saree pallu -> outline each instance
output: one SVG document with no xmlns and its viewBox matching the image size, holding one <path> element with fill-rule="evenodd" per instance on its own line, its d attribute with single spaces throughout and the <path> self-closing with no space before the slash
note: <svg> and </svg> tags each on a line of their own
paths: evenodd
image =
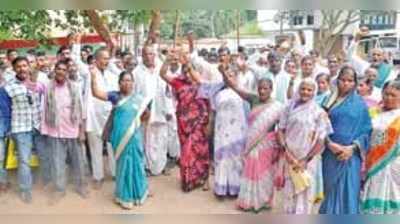
<svg viewBox="0 0 400 224">
<path fill-rule="evenodd" d="M 174 79 L 170 84 L 173 87 L 176 97 L 178 103 L 176 113 L 178 125 L 178 133 L 181 146 L 180 171 L 182 190 L 186 192 L 192 190 L 202 184 L 208 179 L 209 171 L 209 150 L 208 133 L 209 111 L 209 104 L 207 100 L 199 98 L 197 95 L 199 86 L 190 82 L 186 77 L 181 76 Z"/>
<path fill-rule="evenodd" d="M 366 158 L 366 179 L 361 199 L 361 209 L 363 213 L 370 214 L 400 214 L 400 131 L 400 110 L 398 110 L 396 114 L 392 114 L 389 112 L 385 112 L 374 120 L 374 128 L 371 140 L 371 146 Z"/>
<path fill-rule="evenodd" d="M 131 207 L 134 205 L 138 205 L 143 204 L 148 195 L 148 183 L 145 171 L 142 129 L 140 127 L 140 118 L 149 103 L 149 99 L 144 99 L 139 95 L 135 95 L 121 100 L 114 109 L 112 129 L 110 139 L 115 155 L 117 168 L 116 171 L 116 177 L 115 198 L 118 203 Z"/>
<path fill-rule="evenodd" d="M 369 144 L 369 140 L 371 129 L 371 120 L 368 112 L 368 108 L 362 98 L 353 91 L 339 104 L 332 107 L 329 111 L 329 117 L 331 121 L 334 133 L 328 136 L 334 142 L 345 146 L 357 144 L 359 150 L 356 151 L 349 160 L 345 161 L 338 160 L 336 155 L 328 148 L 324 151 L 322 163 L 323 165 L 324 191 L 325 199 L 322 204 L 319 212 L 322 214 L 355 214 L 359 213 L 359 197 L 361 181 L 361 163 Z"/>
<path fill-rule="evenodd" d="M 287 107 L 280 120 L 279 129 L 284 131 L 284 139 L 288 148 L 287 150 L 298 160 L 305 158 L 314 151 L 315 155 L 307 164 L 306 168 L 303 173 L 299 172 L 294 172 L 292 166 L 283 158 L 285 183 L 283 188 L 284 202 L 284 211 L 288 214 L 311 214 L 317 205 L 323 198 L 323 185 L 321 159 L 320 155 L 322 151 L 319 145 L 327 136 L 333 132 L 332 127 L 327 114 L 315 101 L 311 100 L 304 103 L 299 103 L 299 100 L 294 99 Z"/>
<path fill-rule="evenodd" d="M 243 169 L 240 182 L 240 190 L 237 201 L 237 207 L 244 210 L 257 212 L 258 211 L 265 208 L 270 208 L 273 206 L 274 192 L 274 183 L 278 162 L 280 148 L 277 141 L 277 136 L 273 129 L 278 120 L 283 108 L 282 104 L 275 102 L 255 107 L 251 112 L 249 116 L 249 127 L 246 145 Z"/>
<path fill-rule="evenodd" d="M 390 75 L 391 70 L 392 68 L 389 64 L 383 63 L 381 63 L 378 68 L 378 76 L 374 83 L 374 86 L 379 88 L 383 88 L 384 85 Z"/>
</svg>

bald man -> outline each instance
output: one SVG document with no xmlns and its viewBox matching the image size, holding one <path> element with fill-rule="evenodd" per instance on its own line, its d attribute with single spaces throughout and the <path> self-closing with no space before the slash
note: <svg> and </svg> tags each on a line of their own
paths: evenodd
<svg viewBox="0 0 400 224">
<path fill-rule="evenodd" d="M 152 99 L 149 119 L 145 125 L 145 141 L 146 169 L 153 175 L 158 175 L 162 173 L 169 175 L 168 170 L 166 168 L 168 151 L 177 151 L 179 147 L 179 141 L 177 133 L 176 125 L 174 127 L 174 122 L 176 123 L 176 120 L 173 101 L 171 93 L 168 93 L 168 85 L 159 75 L 161 64 L 157 59 L 157 54 L 155 48 L 151 45 L 146 45 L 142 50 L 142 60 L 133 71 L 134 81 L 135 86 L 134 88 L 136 92 Z"/>
<path fill-rule="evenodd" d="M 108 158 L 107 156 L 109 170 L 112 176 L 115 176 L 115 161 L 111 144 L 102 139 L 102 133 L 112 109 L 112 103 L 102 101 L 95 98 L 90 90 L 91 76 L 89 75 L 89 65 L 83 62 L 81 56 L 81 47 L 80 38 L 77 40 L 72 41 L 72 49 L 70 57 L 78 68 L 78 73 L 87 79 L 86 80 L 82 97 L 84 101 L 84 114 L 86 130 L 91 158 L 91 164 L 94 188 L 100 190 L 104 184 L 105 173 L 103 149 L 107 152 Z M 94 55 L 95 59 L 93 66 L 97 74 L 96 77 L 99 88 L 107 92 L 119 90 L 118 77 L 119 75 L 110 67 L 112 66 L 110 62 L 111 56 L 109 51 L 106 47 L 102 47 L 97 49 Z"/>
<path fill-rule="evenodd" d="M 349 47 L 348 54 L 348 59 L 351 64 L 356 70 L 359 75 L 363 75 L 368 68 L 372 67 L 376 68 L 378 72 L 378 75 L 373 85 L 381 89 L 387 80 L 388 81 L 391 74 L 392 67 L 388 64 L 384 62 L 384 50 L 377 48 L 371 49 L 371 58 L 369 62 L 363 59 L 357 55 L 356 50 L 360 40 L 353 40 Z"/>
</svg>

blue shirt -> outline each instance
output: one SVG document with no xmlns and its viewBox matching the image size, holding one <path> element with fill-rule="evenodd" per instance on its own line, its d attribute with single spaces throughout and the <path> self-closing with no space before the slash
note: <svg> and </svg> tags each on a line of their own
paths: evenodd
<svg viewBox="0 0 400 224">
<path fill-rule="evenodd" d="M 4 87 L 0 88 L 0 137 L 4 137 L 10 130 L 11 120 L 11 99 L 8 95 L 4 88 L 2 88 Z"/>
</svg>

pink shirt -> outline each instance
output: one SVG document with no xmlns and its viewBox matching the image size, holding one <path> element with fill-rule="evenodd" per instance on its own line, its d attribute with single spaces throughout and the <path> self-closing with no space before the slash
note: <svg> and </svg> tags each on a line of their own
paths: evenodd
<svg viewBox="0 0 400 224">
<path fill-rule="evenodd" d="M 66 83 L 63 85 L 56 85 L 55 90 L 55 95 L 57 107 L 57 116 L 59 116 L 58 120 L 59 126 L 54 128 L 49 126 L 46 122 L 44 116 L 42 120 L 41 131 L 42 135 L 47 135 L 51 137 L 58 138 L 78 138 L 79 134 L 79 123 L 81 122 L 72 123 L 71 118 L 71 113 L 72 109 L 71 102 L 71 97 Z M 45 107 L 45 111 L 47 111 L 47 102 L 48 88 L 45 93 L 45 99 L 44 97 Z"/>
</svg>

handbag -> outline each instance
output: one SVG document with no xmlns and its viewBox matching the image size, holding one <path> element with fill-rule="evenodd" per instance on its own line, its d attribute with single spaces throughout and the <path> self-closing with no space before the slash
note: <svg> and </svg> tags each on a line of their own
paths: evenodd
<svg viewBox="0 0 400 224">
<path fill-rule="evenodd" d="M 311 177 L 309 173 L 306 170 L 302 171 L 295 171 L 292 166 L 289 166 L 289 175 L 293 183 L 295 191 L 295 195 L 301 193 L 311 186 Z"/>
<path fill-rule="evenodd" d="M 14 141 L 10 138 L 6 138 L 6 153 L 5 158 L 4 167 L 6 170 L 10 170 L 18 168 L 18 150 L 16 149 L 16 145 Z M 38 167 L 39 165 L 39 160 L 38 156 L 36 152 L 32 151 L 32 152 L 29 164 L 31 168 Z"/>
</svg>

